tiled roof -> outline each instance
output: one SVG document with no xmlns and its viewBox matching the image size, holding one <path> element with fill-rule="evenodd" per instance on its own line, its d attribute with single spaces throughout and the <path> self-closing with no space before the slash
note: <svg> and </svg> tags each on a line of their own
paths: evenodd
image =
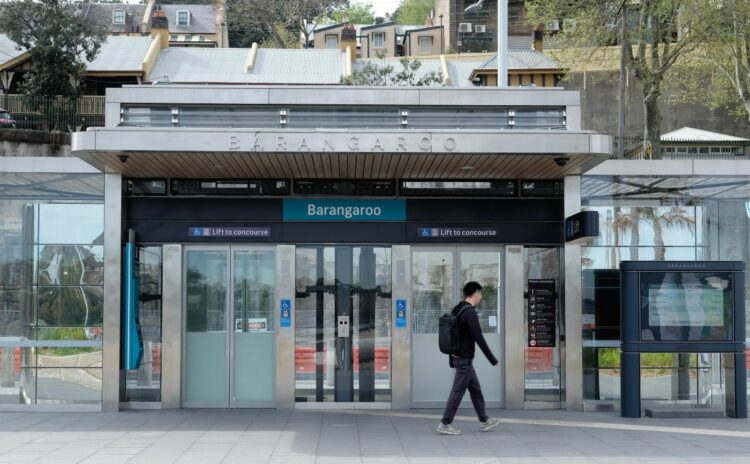
<svg viewBox="0 0 750 464">
<path fill-rule="evenodd" d="M 216 25 L 217 9 L 215 5 L 171 5 L 161 5 L 161 8 L 167 15 L 170 33 L 177 34 L 181 33 L 185 34 L 216 33 Z M 191 12 L 190 26 L 177 26 L 177 10 L 187 10 Z"/>
<path fill-rule="evenodd" d="M 140 32 L 141 25 L 146 9 L 146 4 L 131 4 L 119 3 L 115 4 L 109 3 L 89 3 L 81 6 L 82 13 L 88 23 L 108 32 L 125 33 Z M 126 12 L 125 24 L 113 24 L 113 12 L 117 9 L 124 9 Z"/>
</svg>

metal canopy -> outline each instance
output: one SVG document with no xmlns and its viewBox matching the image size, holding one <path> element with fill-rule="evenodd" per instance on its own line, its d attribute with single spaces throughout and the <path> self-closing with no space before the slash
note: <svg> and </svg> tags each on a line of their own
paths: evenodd
<svg viewBox="0 0 750 464">
<path fill-rule="evenodd" d="M 608 200 L 682 200 L 692 201 L 706 199 L 750 199 L 750 177 L 662 177 L 640 176 L 585 176 L 582 181 L 582 197 L 585 201 Z"/>
</svg>

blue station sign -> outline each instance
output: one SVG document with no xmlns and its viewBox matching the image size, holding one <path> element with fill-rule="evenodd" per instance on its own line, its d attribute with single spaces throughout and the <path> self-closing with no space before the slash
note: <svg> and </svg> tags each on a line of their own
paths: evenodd
<svg viewBox="0 0 750 464">
<path fill-rule="evenodd" d="M 406 221 L 406 204 L 404 200 L 343 199 L 285 199 L 283 203 L 283 220 L 288 221 L 315 221 L 324 222 L 335 221 L 339 222 Z"/>
</svg>

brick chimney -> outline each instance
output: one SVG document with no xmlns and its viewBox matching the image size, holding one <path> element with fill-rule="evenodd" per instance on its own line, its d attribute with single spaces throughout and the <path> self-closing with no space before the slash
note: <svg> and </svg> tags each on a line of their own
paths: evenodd
<svg viewBox="0 0 750 464">
<path fill-rule="evenodd" d="M 168 19 L 166 14 L 159 5 L 155 5 L 151 19 L 151 37 L 160 37 L 161 48 L 164 49 L 169 47 L 169 40 Z"/>
<path fill-rule="evenodd" d="M 341 33 L 340 46 L 342 51 L 347 52 L 347 49 L 350 49 L 350 58 L 353 63 L 356 58 L 357 50 L 357 35 L 355 27 L 351 23 L 347 23 L 343 28 Z"/>
</svg>

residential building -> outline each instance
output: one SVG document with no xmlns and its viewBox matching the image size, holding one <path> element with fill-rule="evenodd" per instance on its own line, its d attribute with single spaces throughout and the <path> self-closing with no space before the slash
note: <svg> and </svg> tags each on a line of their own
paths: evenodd
<svg viewBox="0 0 750 464">
<path fill-rule="evenodd" d="M 170 46 L 217 47 L 221 48 L 228 47 L 228 30 L 226 26 L 226 1 L 220 0 L 212 4 L 171 4 L 161 5 L 155 0 L 149 0 L 144 4 L 102 3 L 82 3 L 82 13 L 89 22 L 105 31 L 109 35 L 115 36 L 126 35 L 154 35 L 152 21 L 155 11 L 163 11 L 168 25 Z"/>
<path fill-rule="evenodd" d="M 439 26 L 399 25 L 393 22 L 380 23 L 382 24 L 364 25 L 351 25 L 356 32 L 356 58 L 390 58 L 404 56 L 435 56 L 444 53 L 443 40 L 443 28 Z M 307 48 L 326 49 L 341 49 L 342 34 L 347 27 L 346 23 L 311 26 L 310 41 Z"/>
</svg>

